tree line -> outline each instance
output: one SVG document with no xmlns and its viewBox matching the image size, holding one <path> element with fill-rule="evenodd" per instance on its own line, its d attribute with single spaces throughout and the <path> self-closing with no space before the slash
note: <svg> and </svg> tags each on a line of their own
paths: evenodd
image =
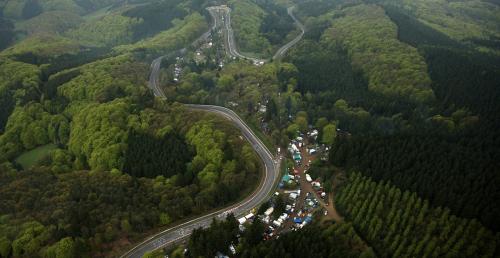
<svg viewBox="0 0 500 258">
<path fill-rule="evenodd" d="M 265 230 L 265 226 L 261 221 L 257 219 L 253 223 L 245 225 L 246 230 L 240 233 L 237 221 L 231 213 L 224 221 L 220 221 L 214 220 L 208 229 L 195 229 L 189 239 L 186 247 L 188 251 L 187 257 L 211 257 L 219 253 L 236 257 L 356 257 L 377 257 L 373 250 L 365 245 L 363 241 L 357 234 L 351 223 L 340 223 L 340 224 L 328 222 L 321 224 L 317 223 L 306 227 L 299 231 L 283 233 L 279 238 L 274 238 L 264 241 L 263 234 Z M 177 250 L 172 251 L 173 257 L 184 257 L 179 255 Z M 229 245 L 233 245 L 236 251 L 234 255 L 230 250 Z"/>
<path fill-rule="evenodd" d="M 451 215 L 449 208 L 432 207 L 428 200 L 419 198 L 415 193 L 407 190 L 402 191 L 387 181 L 376 182 L 358 173 L 353 172 L 349 174 L 347 182 L 336 195 L 336 203 L 338 207 L 349 219 L 367 242 L 383 257 L 496 257 L 498 253 L 498 237 L 475 219 L 467 219 Z"/>
</svg>

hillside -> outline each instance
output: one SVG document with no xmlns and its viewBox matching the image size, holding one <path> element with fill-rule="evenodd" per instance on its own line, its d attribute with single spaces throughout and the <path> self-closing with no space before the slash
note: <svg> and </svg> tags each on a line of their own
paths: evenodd
<svg viewBox="0 0 500 258">
<path fill-rule="evenodd" d="M 139 257 L 212 257 L 219 255 L 238 257 L 500 257 L 500 187 L 500 6 L 497 0 L 103 0 L 0 0 L 0 211 L 0 257 Z M 227 37 L 233 28 L 234 42 Z M 280 49 L 278 58 L 271 58 Z"/>
</svg>

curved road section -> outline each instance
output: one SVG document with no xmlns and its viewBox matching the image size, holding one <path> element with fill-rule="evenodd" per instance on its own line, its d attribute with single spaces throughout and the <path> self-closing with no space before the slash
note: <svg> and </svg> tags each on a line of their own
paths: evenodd
<svg viewBox="0 0 500 258">
<path fill-rule="evenodd" d="M 181 240 L 190 235 L 193 230 L 200 227 L 205 228 L 209 226 L 213 218 L 223 219 L 228 213 L 233 213 L 236 217 L 240 217 L 266 200 L 273 189 L 279 174 L 279 160 L 275 158 L 262 142 L 252 131 L 244 121 L 233 111 L 224 107 L 208 105 L 191 105 L 186 105 L 189 109 L 203 111 L 212 112 L 224 117 L 234 123 L 235 126 L 239 128 L 243 135 L 250 143 L 261 159 L 264 167 L 264 177 L 261 181 L 256 191 L 241 202 L 211 213 L 186 222 L 163 231 L 149 238 L 124 254 L 122 257 L 130 257 L 137 258 L 141 257 L 147 252 L 155 250 Z M 165 97 L 165 95 L 159 86 L 159 75 L 161 60 L 165 57 L 159 57 L 152 62 L 151 67 L 151 72 L 148 85 L 156 97 Z"/>
<path fill-rule="evenodd" d="M 246 56 L 240 53 L 237 49 L 234 36 L 234 32 L 231 26 L 231 9 L 226 6 L 215 6 L 207 8 L 214 21 L 214 28 L 221 27 L 224 31 L 224 42 L 226 46 L 227 54 L 233 57 L 249 60 L 257 64 L 262 64 L 271 60 L 266 59 L 260 59 Z M 301 40 L 305 32 L 305 26 L 294 16 L 293 12 L 294 6 L 287 8 L 288 15 L 293 19 L 295 24 L 301 31 L 299 35 L 279 49 L 272 58 L 275 60 L 281 58 L 287 51 Z"/>
<path fill-rule="evenodd" d="M 273 189 L 279 174 L 279 161 L 275 160 L 273 156 L 267 148 L 238 115 L 229 109 L 223 107 L 206 105 L 185 105 L 190 109 L 211 112 L 222 116 L 233 122 L 241 131 L 244 136 L 250 143 L 262 160 L 264 167 L 264 177 L 261 181 L 257 189 L 251 195 L 241 202 L 228 207 L 197 218 L 165 230 L 149 238 L 126 253 L 121 257 L 130 257 L 137 258 L 141 257 L 147 252 L 152 251 L 177 242 L 189 236 L 193 230 L 200 227 L 205 228 L 209 226 L 214 218 L 221 219 L 225 218 L 228 214 L 233 213 L 236 217 L 240 217 L 266 200 Z"/>
<path fill-rule="evenodd" d="M 210 112 L 217 114 L 233 122 L 235 126 L 239 128 L 243 135 L 250 143 L 261 159 L 264 167 L 264 177 L 261 181 L 257 189 L 249 196 L 242 201 L 236 204 L 188 221 L 158 233 L 139 244 L 121 256 L 126 257 L 140 258 L 146 253 L 166 246 L 177 242 L 189 236 L 194 229 L 208 227 L 214 218 L 222 219 L 232 212 L 236 217 L 240 217 L 266 200 L 273 189 L 279 175 L 279 159 L 275 158 L 263 143 L 252 131 L 244 121 L 233 111 L 224 107 L 209 105 L 195 105 L 187 104 L 188 109 Z M 227 35 L 225 41 L 230 55 L 244 59 L 251 60 L 255 63 L 265 62 L 269 60 L 258 59 L 244 56 L 238 52 L 235 46 L 234 34 L 230 24 L 230 8 L 220 6 L 207 8 L 213 18 L 213 26 L 196 40 L 192 43 L 195 45 L 209 37 L 211 32 L 216 30 L 221 24 Z M 149 79 L 148 86 L 157 97 L 167 98 L 159 85 L 159 74 L 162 60 L 170 55 L 183 54 L 187 51 L 184 47 L 167 55 L 156 58 L 151 65 L 151 73 Z M 297 27 L 302 31 L 298 36 L 279 49 L 273 57 L 275 59 L 282 57 L 289 49 L 302 39 L 305 29 L 298 19 L 293 15 L 293 7 L 289 7 L 288 13 L 293 19 Z"/>
<path fill-rule="evenodd" d="M 294 22 L 296 25 L 301 31 L 299 35 L 289 42 L 283 46 L 277 51 L 273 57 L 274 60 L 281 58 L 288 50 L 300 41 L 305 33 L 305 26 L 294 16 L 293 12 L 294 6 L 287 8 L 288 15 L 294 20 Z"/>
</svg>

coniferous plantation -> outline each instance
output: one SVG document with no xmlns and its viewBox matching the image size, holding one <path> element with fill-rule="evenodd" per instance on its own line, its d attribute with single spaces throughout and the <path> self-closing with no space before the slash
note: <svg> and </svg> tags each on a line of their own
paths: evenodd
<svg viewBox="0 0 500 258">
<path fill-rule="evenodd" d="M 143 257 L 213 257 L 219 255 L 242 257 L 500 257 L 500 3 L 496 0 L 98 0 L 0 0 L 0 257 L 119 257 L 145 240 L 153 239 Z M 208 104 L 232 109 L 280 162 L 278 177 L 303 169 L 298 175 L 311 181 L 276 182 L 263 203 L 239 213 L 250 217 L 233 216 L 233 204 L 254 198 L 264 174 L 264 160 L 256 142 L 248 142 L 233 120 L 217 114 L 194 110 L 183 104 Z M 186 237 L 172 244 L 166 239 L 152 238 L 156 233 L 229 206 L 230 210 L 202 228 L 173 231 Z M 228 15 L 214 23 L 207 7 L 230 8 Z M 303 37 L 279 55 L 274 54 L 302 34 L 293 16 L 306 28 Z M 156 81 L 151 77 L 152 61 L 163 56 Z M 292 144 L 300 147 L 305 163 L 294 161 Z M 231 22 L 234 46 L 227 40 L 226 22 Z M 290 192 L 303 190 L 294 201 Z"/>
</svg>

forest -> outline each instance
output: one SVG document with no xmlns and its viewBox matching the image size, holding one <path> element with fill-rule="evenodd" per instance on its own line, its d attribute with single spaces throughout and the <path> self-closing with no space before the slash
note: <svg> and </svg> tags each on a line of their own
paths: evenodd
<svg viewBox="0 0 500 258">
<path fill-rule="evenodd" d="M 143 232 L 159 226 L 164 226 L 186 217 L 201 213 L 234 200 L 242 193 L 251 189 L 256 181 L 260 167 L 256 155 L 250 147 L 237 136 L 237 130 L 228 123 L 215 116 L 200 113 L 192 114 L 183 109 L 175 108 L 166 112 L 177 116 L 165 118 L 166 113 L 149 109 L 143 110 L 141 115 L 135 118 L 138 124 L 122 129 L 116 124 L 105 127 L 106 120 L 99 121 L 95 116 L 84 118 L 103 129 L 103 131 L 92 131 L 93 125 L 86 126 L 85 137 L 79 135 L 83 133 L 74 123 L 82 123 L 79 113 L 72 123 L 71 132 L 65 131 L 64 140 L 58 139 L 61 146 L 68 144 L 68 150 L 57 150 L 39 162 L 38 167 L 20 172 L 7 165 L 2 165 L 0 176 L 2 223 L 0 230 L 2 237 L 2 256 L 49 256 L 52 249 L 63 248 L 58 241 L 70 241 L 73 258 L 85 254 L 97 255 L 109 253 L 109 246 L 113 246 L 115 251 L 120 250 L 122 244 L 141 236 Z M 124 103 L 115 101 L 94 111 L 84 109 L 83 113 L 99 114 L 117 119 L 129 111 L 119 107 Z M 183 160 L 173 158 L 182 154 L 169 147 L 164 147 L 175 142 L 180 149 L 184 141 L 186 155 Z M 50 135 L 32 139 L 36 142 L 30 142 L 28 137 L 23 143 L 36 145 L 46 144 L 38 140 L 53 141 Z M 149 160 L 170 156 L 171 162 L 150 163 Z M 156 145 L 157 149 L 144 150 L 146 143 L 150 149 Z M 110 139 L 104 131 L 108 131 L 114 137 Z M 191 153 L 188 146 L 199 154 Z M 86 139 L 93 139 L 90 146 Z M 29 150 L 31 145 L 22 145 Z M 163 137 L 159 142 L 155 137 Z M 107 109 L 113 106 L 112 113 Z M 206 150 L 218 146 L 224 150 L 218 148 Z M 84 171 L 90 167 L 92 171 Z"/>
<path fill-rule="evenodd" d="M 215 255 L 219 252 L 226 254 L 230 253 L 229 246 L 233 244 L 237 252 L 236 257 L 366 257 L 377 257 L 371 248 L 366 247 L 363 241 L 357 234 L 352 225 L 348 223 L 334 224 L 330 222 L 309 226 L 299 232 L 290 232 L 285 234 L 280 238 L 267 241 L 263 241 L 262 237 L 265 227 L 258 219 L 253 223 L 244 231 L 240 237 L 236 237 L 239 233 L 238 224 L 234 216 L 230 215 L 223 222 L 214 220 L 208 229 L 196 229 L 190 237 L 186 247 L 188 251 L 187 257 L 210 257 Z M 183 257 L 181 256 L 176 256 L 177 249 L 172 252 L 172 257 Z"/>
<path fill-rule="evenodd" d="M 26 19 L 38 19 L 47 34 L 31 34 L 0 53 L 0 104 L 3 112 L 0 117 L 0 257 L 57 257 L 116 256 L 150 232 L 234 201 L 251 191 L 255 187 L 261 168 L 258 157 L 231 123 L 214 115 L 190 111 L 177 104 L 154 99 L 146 86 L 149 69 L 144 59 L 157 52 L 177 49 L 190 42 L 208 27 L 204 17 L 196 12 L 178 12 L 180 3 L 168 3 L 171 18 L 167 23 L 157 24 L 154 20 L 166 13 L 162 12 L 143 18 L 155 5 L 137 6 L 124 12 L 119 6 L 109 7 L 110 15 L 100 15 L 102 4 L 77 2 L 86 6 L 64 11 L 77 15 L 92 14 L 91 18 L 57 27 L 62 16 L 73 17 L 66 13 L 48 19 L 52 10 L 45 2 Z M 17 157 L 36 148 L 53 146 L 31 166 L 24 169 L 15 161 Z M 133 34 L 134 26 L 154 23 L 157 27 L 141 34 Z M 14 6 L 9 2 L 6 8 L 9 19 L 22 19 L 12 13 Z M 28 30 L 34 26 L 34 20 L 19 27 Z M 131 27 L 123 27 L 125 20 L 138 22 Z M 202 9 L 195 0 L 191 6 L 197 10 Z M 95 37 L 93 33 L 104 35 L 110 38 Z M 115 34 L 107 33 L 111 28 Z"/>
<path fill-rule="evenodd" d="M 242 1 L 228 1 L 233 13 L 231 18 L 236 40 L 241 51 L 257 56 L 266 58 L 273 55 L 275 50 L 288 41 L 288 35 L 296 29 L 292 19 L 288 14 L 285 6 L 274 1 L 266 0 L 244 0 Z"/>
<path fill-rule="evenodd" d="M 188 257 L 213 257 L 219 252 L 230 254 L 229 245 L 236 247 L 236 257 L 498 257 L 500 158 L 500 51 L 500 7 L 497 0 L 277 0 L 186 0 L 103 0 L 0 0 L 0 197 L 0 257 L 95 257 L 118 256 L 153 233 L 241 199 L 255 188 L 263 169 L 257 154 L 230 122 L 212 114 L 190 111 L 182 103 L 210 104 L 228 107 L 239 114 L 271 151 L 287 147 L 291 140 L 316 128 L 319 134 L 314 144 L 330 153 L 310 166 L 308 174 L 320 180 L 327 191 L 334 193 L 334 203 L 344 222 L 320 221 L 297 231 L 288 232 L 266 241 L 261 238 L 265 227 L 258 220 L 241 233 L 234 217 L 212 223 L 210 228 L 196 230 L 183 246 L 172 249 L 171 257 L 182 257 L 186 246 Z M 305 36 L 280 59 L 257 65 L 248 60 L 226 57 L 222 36 L 214 33 L 207 44 L 190 44 L 212 26 L 206 7 L 225 4 L 229 7 L 238 50 L 246 56 L 267 58 L 299 33 L 287 11 L 290 6 L 306 28 Z M 165 55 L 160 71 L 160 85 L 167 99 L 155 98 L 148 87 L 151 60 Z M 27 164 L 18 158 L 42 151 Z M 284 203 L 279 201 L 275 208 L 282 211 Z"/>
<path fill-rule="evenodd" d="M 350 172 L 345 186 L 339 192 L 336 198 L 337 205 L 352 221 L 353 225 L 381 257 L 473 257 L 495 257 L 498 239 L 493 232 L 487 229 L 474 219 L 464 219 L 451 214 L 449 208 L 437 207 L 432 207 L 428 200 L 419 198 L 414 192 L 400 190 L 387 181 L 381 181 L 377 183 L 359 173 Z"/>
</svg>

